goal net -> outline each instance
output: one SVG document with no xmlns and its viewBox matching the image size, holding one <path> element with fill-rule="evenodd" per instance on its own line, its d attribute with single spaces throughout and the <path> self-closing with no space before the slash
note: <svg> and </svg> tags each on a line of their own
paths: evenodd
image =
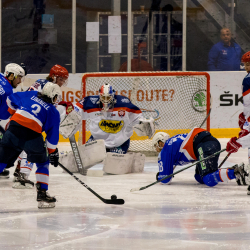
<svg viewBox="0 0 250 250">
<path fill-rule="evenodd" d="M 134 104 L 140 108 L 145 118 L 154 117 L 156 124 L 156 132 L 162 131 L 167 133 L 171 136 L 182 133 L 188 133 L 192 128 L 200 126 L 206 118 L 210 108 L 210 89 L 209 74 L 204 72 L 121 72 L 117 73 L 87 73 L 82 76 L 82 97 L 93 95 L 98 95 L 100 87 L 105 83 L 110 83 L 117 94 L 125 96 L 131 99 Z M 155 150 L 152 146 L 151 141 L 148 137 L 140 137 L 134 132 L 131 138 L 129 151 L 140 152 L 154 155 Z M 87 141 L 91 134 L 89 129 L 90 121 L 83 122 L 81 139 L 83 144 Z M 209 116 L 202 126 L 202 128 L 210 130 L 210 121 Z"/>
</svg>

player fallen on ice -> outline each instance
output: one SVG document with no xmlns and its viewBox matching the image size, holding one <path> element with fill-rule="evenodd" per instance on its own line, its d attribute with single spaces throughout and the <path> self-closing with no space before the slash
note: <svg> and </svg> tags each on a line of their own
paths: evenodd
<svg viewBox="0 0 250 250">
<path fill-rule="evenodd" d="M 82 123 L 81 120 L 90 120 L 90 129 L 91 135 L 87 142 L 83 147 L 85 154 L 81 153 L 84 167 L 87 168 L 94 165 L 104 159 L 104 172 L 112 174 L 122 174 L 134 172 L 142 172 L 144 166 L 145 156 L 139 153 L 137 154 L 127 154 L 130 143 L 130 139 L 134 129 L 138 136 L 148 136 L 150 139 L 153 135 L 155 130 L 154 119 L 152 118 L 148 119 L 144 118 L 140 109 L 131 102 L 129 98 L 120 95 L 116 95 L 111 85 L 106 83 L 99 89 L 99 95 L 88 96 L 76 103 L 74 110 L 70 115 L 74 114 L 80 116 L 80 122 L 73 131 L 67 127 L 67 123 L 71 123 L 70 120 L 66 121 L 64 128 L 61 123 L 60 133 L 66 138 L 75 134 Z M 84 161 L 88 154 L 89 161 L 85 164 Z M 92 142 L 98 142 L 91 145 L 90 143 Z M 134 164 L 138 166 L 133 165 L 133 162 L 139 162 Z M 97 147 L 97 151 L 93 149 Z M 80 146 L 78 151 L 81 151 Z M 101 149 L 105 146 L 104 150 Z M 92 152 L 98 152 L 97 154 Z"/>
<path fill-rule="evenodd" d="M 170 138 L 168 134 L 163 132 L 159 132 L 154 135 L 152 142 L 157 152 L 159 152 L 158 161 L 159 171 L 156 176 L 157 180 L 159 180 L 173 173 L 175 166 L 180 165 L 184 165 L 192 162 L 201 160 L 221 150 L 220 142 L 207 131 L 201 128 L 195 128 L 189 133 L 176 135 Z M 238 184 L 245 185 L 247 180 L 248 174 L 243 163 L 236 165 L 231 168 L 222 169 L 218 169 L 218 164 L 219 154 L 196 165 L 195 175 L 194 176 L 197 182 L 212 187 L 216 185 L 220 182 L 226 182 L 235 178 Z M 170 184 L 173 178 L 168 178 L 162 181 L 163 184 Z"/>
<path fill-rule="evenodd" d="M 14 63 L 11 63 L 6 65 L 4 74 L 0 74 L 0 120 L 8 120 L 10 116 L 10 114 L 8 111 L 8 107 L 6 101 L 8 96 L 9 96 L 13 93 L 13 89 L 17 87 L 22 81 L 23 83 L 26 73 L 24 69 L 24 68 L 19 65 Z M 0 177 L 3 178 L 9 178 L 9 170 L 5 169 L 4 171 L 0 173 Z M 0 135 L 1 139 L 5 131 L 5 128 L 4 130 L 0 124 Z"/>
<path fill-rule="evenodd" d="M 27 154 L 23 151 L 18 158 L 18 163 L 14 173 L 14 181 L 13 188 L 18 189 L 33 188 L 35 183 L 28 179 L 33 168 L 34 163 L 27 160 Z M 49 74 L 46 79 L 39 79 L 29 87 L 27 91 L 36 91 L 41 92 L 46 84 L 49 82 L 56 84 L 60 87 L 65 86 L 67 86 L 69 74 L 66 68 L 63 67 L 59 65 L 54 65 L 51 69 Z M 65 115 L 69 114 L 74 108 L 73 104 L 70 102 L 60 101 L 62 102 L 56 103 L 56 107 L 60 114 L 60 118 L 62 121 L 65 117 Z"/>
<path fill-rule="evenodd" d="M 49 82 L 44 87 L 41 93 L 36 91 L 22 92 L 18 92 L 13 94 L 7 98 L 7 103 L 9 107 L 9 111 L 12 115 L 9 126 L 4 135 L 0 144 L 0 173 L 4 170 L 8 163 L 16 159 L 23 150 L 26 152 L 28 161 L 36 163 L 37 167 L 36 175 L 37 199 L 39 208 L 50 207 L 55 207 L 55 198 L 51 197 L 47 194 L 49 179 L 49 163 L 57 167 L 59 158 L 57 146 L 59 136 L 60 114 L 54 106 L 58 99 L 60 99 L 62 94 L 59 86 Z M 47 135 L 45 143 L 42 134 L 43 130 Z"/>
</svg>

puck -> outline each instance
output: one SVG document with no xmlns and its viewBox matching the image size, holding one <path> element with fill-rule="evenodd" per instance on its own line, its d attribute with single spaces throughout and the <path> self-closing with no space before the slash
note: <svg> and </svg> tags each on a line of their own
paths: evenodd
<svg viewBox="0 0 250 250">
<path fill-rule="evenodd" d="M 116 195 L 112 195 L 111 198 L 111 200 L 116 200 L 117 198 L 117 196 Z"/>
</svg>

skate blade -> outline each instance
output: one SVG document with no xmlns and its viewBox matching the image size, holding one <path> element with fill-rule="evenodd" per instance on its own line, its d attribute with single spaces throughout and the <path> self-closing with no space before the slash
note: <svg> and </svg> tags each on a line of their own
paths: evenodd
<svg viewBox="0 0 250 250">
<path fill-rule="evenodd" d="M 55 208 L 55 202 L 49 203 L 47 203 L 43 201 L 39 202 L 38 203 L 38 208 L 41 209 L 51 208 Z"/>
<path fill-rule="evenodd" d="M 10 177 L 8 176 L 0 176 L 0 179 L 8 179 Z"/>
<path fill-rule="evenodd" d="M 22 183 L 16 182 L 15 182 L 12 187 L 12 188 L 17 189 L 32 189 L 33 187 L 33 185 L 32 185 L 28 183 L 27 183 L 24 185 L 20 184 Z"/>
</svg>

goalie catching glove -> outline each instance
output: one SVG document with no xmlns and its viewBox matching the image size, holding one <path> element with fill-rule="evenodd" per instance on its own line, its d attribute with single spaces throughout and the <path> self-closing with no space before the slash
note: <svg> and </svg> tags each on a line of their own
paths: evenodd
<svg viewBox="0 0 250 250">
<path fill-rule="evenodd" d="M 153 118 L 151 117 L 149 118 L 142 118 L 139 120 L 139 124 L 135 125 L 134 128 L 135 131 L 138 136 L 148 136 L 150 140 L 154 134 L 155 132 L 155 123 Z"/>
<path fill-rule="evenodd" d="M 59 155 L 57 147 L 56 150 L 52 153 L 49 155 L 49 158 L 50 164 L 54 165 L 54 167 L 57 167 L 58 165 L 59 159 Z"/>
<path fill-rule="evenodd" d="M 62 105 L 62 106 L 66 107 L 66 115 L 67 115 L 73 111 L 74 110 L 74 106 L 73 106 L 72 102 L 71 102 L 62 101 L 58 103 L 58 105 Z"/>
</svg>

